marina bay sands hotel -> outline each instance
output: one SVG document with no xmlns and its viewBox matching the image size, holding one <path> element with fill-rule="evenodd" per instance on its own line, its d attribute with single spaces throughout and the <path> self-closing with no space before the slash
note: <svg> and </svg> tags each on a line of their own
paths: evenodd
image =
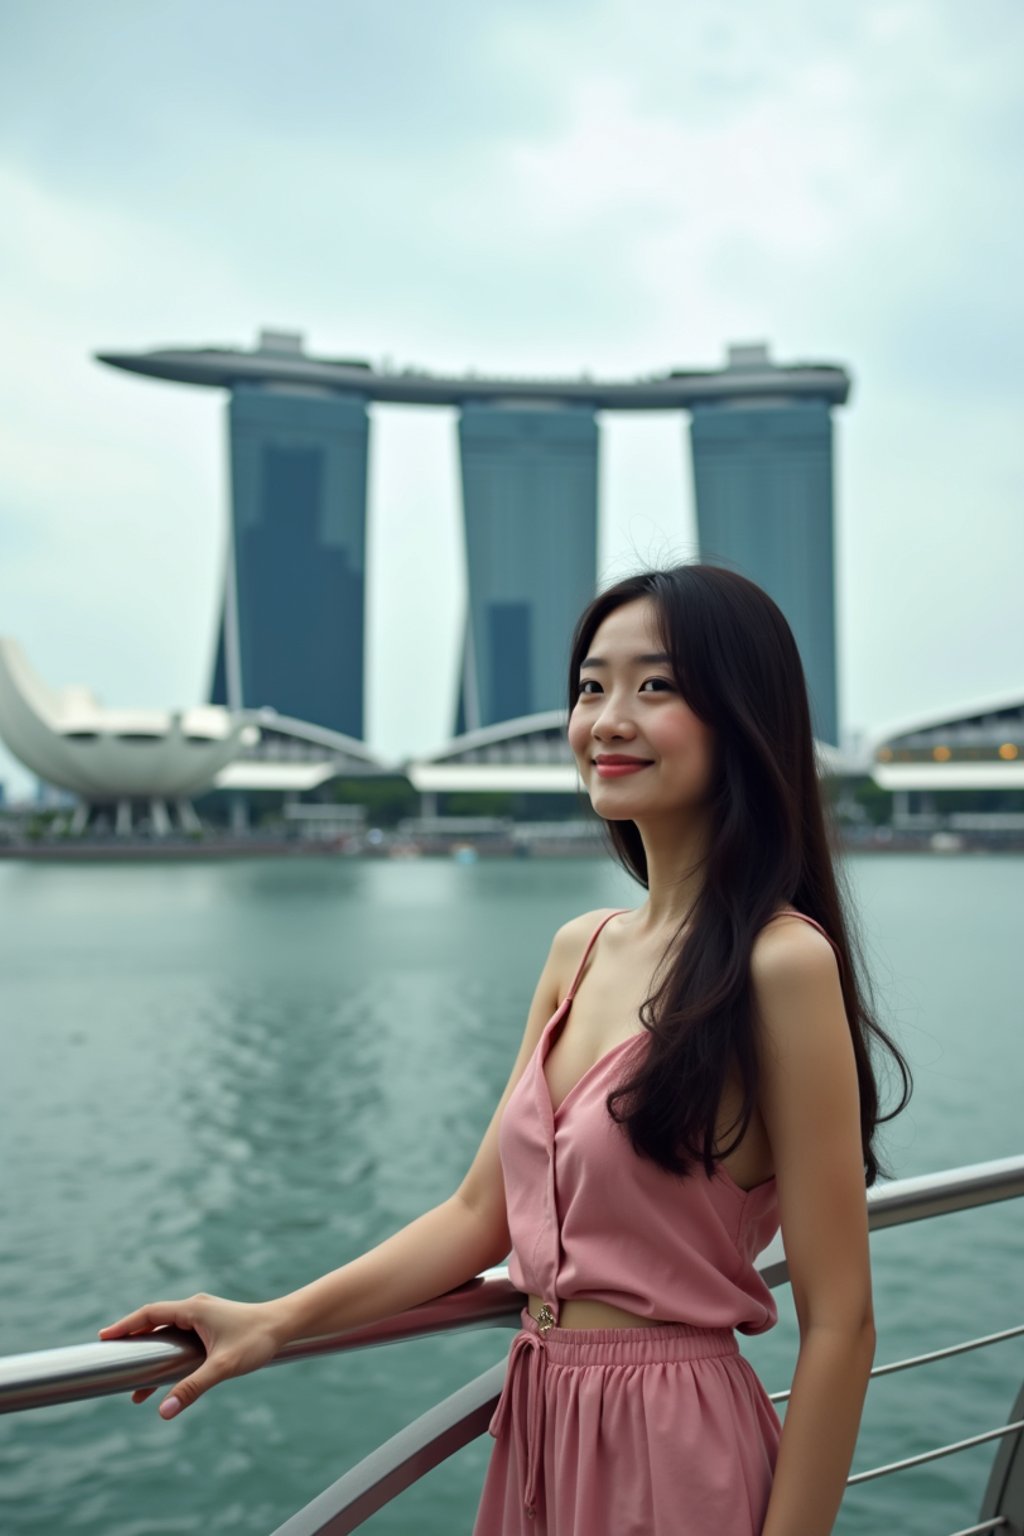
<svg viewBox="0 0 1024 1536">
<path fill-rule="evenodd" d="M 228 390 L 232 534 L 210 700 L 237 709 L 274 708 L 279 714 L 361 741 L 364 734 L 364 692 L 367 478 L 371 402 L 457 406 L 468 598 L 455 737 L 560 710 L 571 623 L 597 589 L 598 412 L 665 410 L 688 414 L 701 557 L 738 568 L 772 593 L 793 626 L 804 662 L 819 741 L 838 741 L 835 639 L 832 408 L 847 401 L 851 380 L 842 367 L 817 363 L 776 366 L 764 346 L 732 347 L 721 370 L 677 372 L 622 382 L 441 376 L 416 370 L 384 371 L 359 360 L 310 357 L 297 334 L 265 331 L 253 351 L 209 348 L 101 356 L 101 361 L 142 375 Z"/>
</svg>

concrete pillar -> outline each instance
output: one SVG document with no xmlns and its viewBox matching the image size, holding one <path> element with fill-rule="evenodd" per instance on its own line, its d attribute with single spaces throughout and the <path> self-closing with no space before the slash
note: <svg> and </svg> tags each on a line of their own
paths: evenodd
<svg viewBox="0 0 1024 1536">
<path fill-rule="evenodd" d="M 241 836 L 246 834 L 249 829 L 249 811 L 247 798 L 243 792 L 236 791 L 231 794 L 230 825 L 232 833 Z"/>
<path fill-rule="evenodd" d="M 126 798 L 120 798 L 117 803 L 115 822 L 115 835 L 127 837 L 131 835 L 133 828 L 132 808 L 130 800 Z"/>
<path fill-rule="evenodd" d="M 182 830 L 189 834 L 199 833 L 202 829 L 201 823 L 190 801 L 184 798 L 179 798 L 176 803 L 176 807 L 179 824 Z"/>
<path fill-rule="evenodd" d="M 150 802 L 150 809 L 151 825 L 155 834 L 160 837 L 168 836 L 172 829 L 170 819 L 165 801 L 161 798 L 154 797 Z"/>
</svg>

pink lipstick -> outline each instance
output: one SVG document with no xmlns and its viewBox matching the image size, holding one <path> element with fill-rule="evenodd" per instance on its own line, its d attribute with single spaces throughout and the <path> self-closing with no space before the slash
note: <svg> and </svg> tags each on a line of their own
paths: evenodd
<svg viewBox="0 0 1024 1536">
<path fill-rule="evenodd" d="M 651 765 L 648 760 L 622 755 L 603 755 L 594 759 L 594 763 L 599 776 L 603 778 L 616 778 L 635 773 Z"/>
</svg>

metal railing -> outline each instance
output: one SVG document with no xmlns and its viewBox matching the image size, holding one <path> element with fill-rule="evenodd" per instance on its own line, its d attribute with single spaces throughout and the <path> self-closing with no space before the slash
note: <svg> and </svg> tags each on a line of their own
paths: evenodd
<svg viewBox="0 0 1024 1536">
<path fill-rule="evenodd" d="M 398 1494 L 486 1429 L 501 1390 L 506 1365 L 503 1360 L 439 1403 L 377 1449 L 276 1530 L 273 1536 L 347 1536 Z M 193 1335 L 169 1328 L 151 1336 L 89 1343 L 0 1358 L 0 1412 L 11 1412 L 169 1384 L 189 1373 L 203 1358 L 202 1347 Z M 288 1344 L 275 1357 L 271 1365 L 434 1334 L 490 1326 L 517 1327 L 524 1298 L 514 1289 L 503 1266 L 489 1271 L 464 1286 L 407 1312 L 361 1328 Z M 869 1193 L 869 1222 L 872 1232 L 1024 1196 L 1024 1155 L 888 1183 Z M 850 1486 L 899 1472 L 987 1442 L 999 1444 L 977 1523 L 951 1536 L 974 1536 L 999 1529 L 1009 1536 L 1024 1536 L 1024 1386 L 1005 1425 L 851 1476 Z M 1024 1324 L 874 1368 L 873 1379 L 1024 1335 Z M 762 1255 L 757 1268 L 772 1288 L 789 1280 L 784 1253 L 778 1237 Z M 771 1400 L 785 1401 L 789 1393 L 779 1392 Z"/>
</svg>

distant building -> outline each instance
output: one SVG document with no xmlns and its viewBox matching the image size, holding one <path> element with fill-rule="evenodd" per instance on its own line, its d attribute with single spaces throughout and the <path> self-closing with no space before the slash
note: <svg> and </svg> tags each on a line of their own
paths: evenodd
<svg viewBox="0 0 1024 1536">
<path fill-rule="evenodd" d="M 834 505 L 831 406 L 846 400 L 850 382 L 843 376 L 821 379 L 818 394 L 792 391 L 792 370 L 774 367 L 765 347 L 730 347 L 728 366 L 718 377 L 722 388 L 712 397 L 691 402 L 691 441 L 700 551 L 703 560 L 725 562 L 759 584 L 776 600 L 792 627 L 801 655 L 809 689 L 816 738 L 836 745 L 839 739 L 835 610 Z"/>
<path fill-rule="evenodd" d="M 202 830 L 191 799 L 219 789 L 230 797 L 232 826 L 241 831 L 247 823 L 247 797 L 269 794 L 293 802 L 297 796 L 322 789 L 332 778 L 369 778 L 388 772 L 361 741 L 323 727 L 282 716 L 271 709 L 233 712 L 215 705 L 183 710 L 103 708 L 89 689 L 79 686 L 52 689 L 36 674 L 13 639 L 0 637 L 0 738 L 23 765 L 38 776 L 34 803 L 43 808 L 75 808 L 70 830 L 104 829 L 129 836 L 142 828 L 157 836 Z M 304 812 L 285 813 L 300 821 Z"/>
<path fill-rule="evenodd" d="M 366 491 L 369 423 L 364 401 L 305 388 L 245 384 L 233 389 L 229 407 L 231 482 L 231 540 L 211 699 L 234 709 L 267 707 L 359 739 L 364 732 Z"/>
<path fill-rule="evenodd" d="M 365 361 L 306 355 L 300 334 L 263 332 L 255 349 L 210 347 L 100 356 L 102 361 L 135 373 L 231 391 L 232 542 L 212 697 L 235 708 L 264 706 L 357 739 L 363 735 L 363 707 L 367 401 L 458 408 L 469 599 L 454 726 L 458 735 L 560 709 L 571 623 L 596 590 L 598 411 L 690 411 L 701 556 L 730 563 L 767 588 L 788 616 L 804 659 L 819 740 L 838 743 L 832 502 L 831 407 L 847 400 L 851 381 L 843 368 L 823 363 L 773 364 L 764 346 L 732 347 L 725 369 L 683 370 L 626 380 L 508 378 L 375 368 Z"/>
<path fill-rule="evenodd" d="M 23 766 L 38 776 L 35 802 L 45 808 L 69 806 L 69 794 L 78 797 L 72 829 L 82 832 L 90 822 L 107 814 L 116 832 L 129 834 L 143 819 L 158 836 L 175 829 L 191 833 L 200 827 L 190 800 L 214 783 L 219 771 L 260 734 L 246 719 L 221 708 L 205 706 L 183 711 L 143 709 L 104 709 L 89 689 L 79 686 L 52 689 L 37 675 L 13 639 L 0 637 L 0 737 Z"/>
<path fill-rule="evenodd" d="M 874 741 L 871 773 L 877 785 L 893 794 L 892 825 L 896 831 L 950 832 L 956 834 L 1024 835 L 1024 691 L 974 701 L 907 721 Z"/>
<path fill-rule="evenodd" d="M 572 628 L 576 616 L 594 595 L 597 572 L 597 499 L 598 431 L 593 410 L 578 406 L 505 406 L 473 402 L 462 407 L 459 430 L 468 581 L 468 606 L 456 734 L 562 707 Z"/>
</svg>

